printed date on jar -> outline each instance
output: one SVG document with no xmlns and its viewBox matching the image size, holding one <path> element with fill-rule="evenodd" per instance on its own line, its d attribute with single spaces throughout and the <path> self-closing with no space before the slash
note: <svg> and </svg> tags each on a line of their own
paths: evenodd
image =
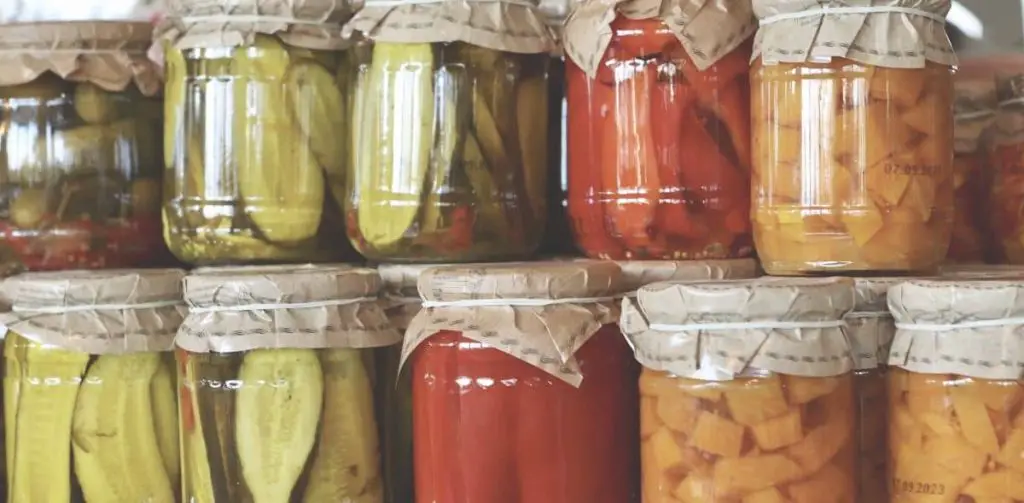
<svg viewBox="0 0 1024 503">
<path fill-rule="evenodd" d="M 937 176 L 940 172 L 940 167 L 936 165 L 927 164 L 886 163 L 884 167 L 884 174 L 915 176 Z"/>
<path fill-rule="evenodd" d="M 943 495 L 947 492 L 944 484 L 923 482 L 903 479 L 899 478 L 893 478 L 893 485 L 894 493 L 924 494 L 929 495 Z"/>
</svg>

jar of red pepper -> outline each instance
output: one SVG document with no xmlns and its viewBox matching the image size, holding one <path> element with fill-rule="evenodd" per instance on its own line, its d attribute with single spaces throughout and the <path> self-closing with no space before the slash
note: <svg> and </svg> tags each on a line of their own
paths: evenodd
<svg viewBox="0 0 1024 503">
<path fill-rule="evenodd" d="M 748 256 L 753 252 L 749 216 L 750 116 L 748 68 L 751 46 L 747 41 L 755 28 L 749 2 L 716 2 L 708 0 L 618 0 L 614 2 L 590 2 L 576 6 L 566 23 L 568 126 L 568 208 L 577 244 L 589 257 L 619 259 L 704 259 Z"/>
<path fill-rule="evenodd" d="M 611 262 L 558 262 L 439 267 L 425 270 L 417 283 L 424 306 L 407 331 L 402 354 L 412 378 L 414 421 L 416 503 L 621 503 L 638 501 L 638 439 L 626 433 L 639 429 L 636 379 L 639 369 L 617 325 L 615 296 L 622 288 L 620 267 Z"/>
</svg>

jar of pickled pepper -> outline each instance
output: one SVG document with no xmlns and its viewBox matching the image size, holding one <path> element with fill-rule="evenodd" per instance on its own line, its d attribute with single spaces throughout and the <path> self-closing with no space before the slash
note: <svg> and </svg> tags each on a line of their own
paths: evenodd
<svg viewBox="0 0 1024 503">
<path fill-rule="evenodd" d="M 1020 501 L 1024 496 L 1024 375 L 1024 347 L 1021 337 L 1024 314 L 1024 280 L 953 279 L 949 280 L 911 280 L 889 289 L 889 307 L 898 327 L 888 360 L 889 436 L 889 479 L 892 485 L 890 503 Z"/>
<path fill-rule="evenodd" d="M 896 329 L 887 304 L 887 293 L 890 288 L 905 280 L 897 278 L 855 278 L 855 308 L 845 317 L 854 360 L 854 408 L 857 418 L 855 437 L 857 456 L 857 485 L 859 492 L 859 502 L 889 502 L 889 481 L 887 474 L 888 453 L 886 449 L 886 441 L 888 429 L 886 369 L 889 348 Z"/>
<path fill-rule="evenodd" d="M 568 503 L 637 503 L 637 440 L 624 433 L 637 429 L 636 364 L 616 324 L 618 312 L 613 296 L 621 293 L 621 272 L 613 262 L 567 261 L 430 268 L 420 275 L 418 288 L 425 305 L 407 330 L 403 351 L 404 372 L 411 373 L 413 391 L 416 503 Z"/>
<path fill-rule="evenodd" d="M 750 279 L 758 276 L 756 259 L 728 259 L 726 260 L 689 261 L 650 260 L 646 261 L 621 261 L 615 262 L 621 267 L 625 292 L 636 292 L 639 288 L 652 283 L 668 281 L 692 281 L 742 279 Z"/>
<path fill-rule="evenodd" d="M 995 124 L 991 133 L 991 160 L 994 173 L 989 197 L 992 239 L 997 249 L 997 258 L 1001 262 L 1020 265 L 1024 263 L 1024 59 L 1017 57 L 1000 57 L 996 60 L 1000 66 L 997 75 L 997 94 L 999 102 Z"/>
<path fill-rule="evenodd" d="M 932 271 L 944 260 L 949 245 L 953 219 L 954 181 L 953 172 L 952 67 L 957 61 L 944 29 L 949 0 L 923 0 L 910 5 L 901 0 L 846 0 L 841 8 L 823 9 L 818 2 L 793 2 L 786 0 L 754 0 L 753 5 L 761 26 L 756 37 L 752 72 L 753 146 L 753 205 L 755 245 L 766 272 L 776 275 L 827 273 Z"/>
<path fill-rule="evenodd" d="M 384 503 L 375 399 L 373 349 L 397 344 L 401 340 L 378 303 L 379 277 L 372 269 L 325 265 L 209 268 L 185 277 L 184 290 L 189 312 L 176 337 L 180 387 L 184 501 L 239 503 L 252 501 L 287 502 L 297 498 L 309 502 L 356 501 L 363 503 Z"/>
<path fill-rule="evenodd" d="M 172 252 L 182 261 L 192 264 L 295 262 L 324 261 L 352 255 L 343 236 L 344 181 L 351 154 L 345 139 L 351 118 L 346 88 L 354 70 L 347 49 L 351 41 L 341 36 L 340 24 L 351 16 L 351 6 L 345 1 L 311 0 L 300 2 L 276 2 L 265 0 L 174 1 L 158 32 L 164 46 L 165 71 L 165 164 L 164 237 Z"/>
<path fill-rule="evenodd" d="M 4 280 L 0 288 L 5 303 L 11 303 L 11 311 L 0 316 L 4 333 L 4 408 L 7 457 L 7 501 L 69 503 L 112 501 L 131 503 L 180 501 L 178 424 L 173 339 L 184 314 L 181 282 L 185 271 L 174 269 L 148 269 L 144 270 L 74 271 L 27 273 Z"/>
<path fill-rule="evenodd" d="M 718 2 L 706 0 L 617 0 L 613 2 L 590 2 L 577 4 L 566 23 L 568 124 L 568 208 L 577 245 L 589 257 L 621 260 L 646 259 L 684 260 L 744 257 L 752 255 L 749 210 L 750 122 L 748 71 L 750 47 L 747 39 L 754 29 L 749 2 Z"/>
<path fill-rule="evenodd" d="M 857 501 L 854 379 L 852 358 L 842 318 L 853 306 L 853 281 L 843 278 L 788 279 L 763 278 L 752 280 L 653 283 L 640 289 L 636 298 L 624 301 L 620 324 L 644 369 L 639 379 L 642 488 L 645 501 L 681 501 L 689 503 L 713 503 L 732 502 L 853 503 Z"/>
<path fill-rule="evenodd" d="M 527 258 L 539 248 L 547 213 L 548 70 L 552 40 L 532 0 L 454 3 L 407 0 L 380 3 L 370 0 L 345 27 L 369 39 L 356 49 L 356 80 L 351 93 L 353 120 L 362 126 L 352 130 L 350 141 L 353 154 L 346 205 L 349 239 L 363 256 L 371 260 L 399 262 L 460 262 Z"/>
<path fill-rule="evenodd" d="M 995 75 L 997 60 L 985 59 L 974 59 L 960 62 L 954 81 L 954 173 L 955 207 L 951 242 L 947 257 L 948 261 L 962 263 L 981 263 L 998 257 L 988 229 L 990 217 L 987 209 L 993 173 L 988 141 L 996 115 L 998 104 Z"/>
<path fill-rule="evenodd" d="M 169 258 L 160 238 L 161 142 L 160 80 L 156 67 L 145 58 L 153 32 L 149 23 L 72 21 L 0 24 L 0 68 L 0 108 L 4 110 L 0 126 L 0 247 L 8 249 L 30 270 L 45 270 L 150 266 Z"/>
</svg>

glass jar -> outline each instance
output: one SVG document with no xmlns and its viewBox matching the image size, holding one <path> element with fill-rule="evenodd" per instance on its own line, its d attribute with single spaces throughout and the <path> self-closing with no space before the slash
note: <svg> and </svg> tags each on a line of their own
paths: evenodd
<svg viewBox="0 0 1024 503">
<path fill-rule="evenodd" d="M 945 257 L 951 233 L 953 215 L 952 120 L 952 72 L 949 66 L 929 62 L 922 69 L 896 69 L 862 64 L 848 59 L 834 58 L 828 63 L 784 63 L 767 65 L 757 60 L 752 70 L 754 200 L 755 242 L 764 268 L 770 275 L 848 271 L 927 271 L 935 268 Z"/>
<path fill-rule="evenodd" d="M 357 49 L 357 78 L 353 96 L 355 120 L 365 128 L 352 130 L 353 163 L 346 209 L 350 242 L 367 259 L 401 262 L 453 262 L 524 258 L 537 251 L 545 224 L 547 207 L 546 180 L 548 165 L 547 138 L 548 54 L 516 54 L 459 42 L 410 44 L 366 42 Z"/>
<path fill-rule="evenodd" d="M 53 47 L 2 47 L 9 54 L 26 51 L 0 81 L 0 106 L 4 111 L 0 132 L 0 246 L 10 250 L 30 270 L 90 269 L 151 266 L 168 257 L 160 239 L 161 151 L 161 111 L 159 98 L 151 97 L 160 89 L 155 67 L 144 58 L 153 30 L 145 23 L 112 23 L 97 26 L 88 22 L 0 26 L 4 39 L 19 45 L 27 38 L 54 38 Z M 103 69 L 83 63 L 101 57 L 109 58 Z M 118 47 L 110 47 L 112 31 L 118 33 Z M 118 59 L 98 54 L 116 53 Z M 59 76 L 48 68 L 61 68 Z M 69 58 L 79 63 L 64 64 Z"/>
<path fill-rule="evenodd" d="M 333 501 L 384 503 L 375 383 L 374 349 L 396 344 L 399 339 L 376 300 L 380 279 L 373 270 L 341 266 L 268 266 L 244 268 L 209 268 L 185 278 L 185 296 L 190 312 L 177 336 L 182 429 L 183 483 L 186 501 L 246 502 Z"/>
<path fill-rule="evenodd" d="M 750 145 L 748 63 L 752 46 L 744 43 L 701 72 L 668 26 L 660 19 L 632 20 L 619 14 L 611 24 L 612 38 L 592 79 L 574 60 L 567 63 L 568 133 L 568 206 L 577 246 L 589 257 L 609 259 L 665 259 L 678 260 L 744 257 L 752 254 L 749 189 Z"/>
<path fill-rule="evenodd" d="M 996 121 L 992 133 L 989 155 L 992 163 L 993 175 L 988 199 L 992 239 L 997 250 L 997 257 L 999 263 L 1024 264 L 1024 220 L 1022 216 L 1021 206 L 1024 201 L 1024 136 L 1021 132 L 1024 121 L 1024 106 L 1019 102 L 1024 93 L 1024 87 L 1021 83 L 1024 72 L 1024 57 L 1001 57 L 995 58 L 999 67 L 997 71 L 997 94 L 1000 102 L 996 114 Z"/>
<path fill-rule="evenodd" d="M 174 359 L 170 351 L 175 332 L 182 318 L 180 304 L 182 270 L 150 270 L 133 272 L 125 270 L 107 273 L 82 271 L 28 274 L 7 279 L 2 287 L 5 298 L 14 299 L 13 312 L 0 315 L 6 331 L 3 360 L 7 501 L 44 501 L 58 503 L 81 503 L 112 500 L 134 503 L 178 501 L 180 465 Z"/>
<path fill-rule="evenodd" d="M 345 257 L 345 239 L 341 237 L 344 176 L 349 160 L 344 140 L 348 126 L 347 103 L 342 90 L 353 69 L 345 52 L 312 50 L 284 43 L 276 36 L 256 34 L 253 43 L 236 47 L 177 47 L 171 42 L 166 44 L 165 131 L 166 158 L 164 206 L 165 240 L 176 257 L 189 264 L 293 262 L 330 260 Z"/>
<path fill-rule="evenodd" d="M 853 503 L 856 495 L 853 378 L 850 374 L 837 377 L 805 377 L 760 373 L 727 381 L 708 381 L 676 377 L 668 373 L 645 369 L 640 377 L 643 492 L 646 501 L 676 500 L 694 503 L 716 503 L 722 500 L 820 502 L 823 494 L 832 495 L 831 501 Z"/>
<path fill-rule="evenodd" d="M 491 503 L 563 503 L 573 501 L 596 503 L 636 502 L 632 474 L 635 465 L 635 441 L 622 433 L 637 427 L 627 414 L 618 413 L 636 402 L 636 366 L 620 333 L 614 325 L 605 326 L 574 354 L 584 380 L 578 389 L 525 362 L 452 331 L 439 332 L 420 345 L 412 359 L 416 494 L 419 502 L 460 503 L 486 502 Z"/>
</svg>

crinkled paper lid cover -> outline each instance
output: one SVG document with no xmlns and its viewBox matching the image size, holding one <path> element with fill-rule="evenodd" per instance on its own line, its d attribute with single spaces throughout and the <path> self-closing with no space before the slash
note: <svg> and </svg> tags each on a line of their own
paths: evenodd
<svg viewBox="0 0 1024 503">
<path fill-rule="evenodd" d="M 957 63 L 953 48 L 946 32 L 944 19 L 951 6 L 950 0 L 807 0 L 752 0 L 753 10 L 761 25 L 755 37 L 753 59 L 761 58 L 765 63 L 800 63 L 829 61 L 833 58 L 845 58 L 865 64 L 894 68 L 923 68 L 927 61 L 951 66 Z M 831 8 L 889 8 L 921 10 L 933 17 L 910 14 L 905 12 L 843 13 L 816 14 L 800 17 L 799 13 Z"/>
<path fill-rule="evenodd" d="M 421 298 L 429 302 L 412 321 L 406 333 L 402 357 L 403 363 L 420 343 L 439 332 L 447 330 L 459 332 L 465 337 L 485 344 L 533 365 L 570 384 L 578 385 L 582 379 L 579 367 L 573 356 L 602 326 L 616 322 L 618 311 L 614 298 L 622 292 L 622 272 L 613 261 L 578 260 L 526 263 L 484 264 L 438 267 L 423 271 L 418 282 Z M 546 305 L 502 305 L 501 300 L 513 302 L 525 300 L 553 302 Z M 456 302 L 452 305 L 430 306 L 431 302 Z M 482 300 L 486 302 L 495 301 L 492 305 L 473 305 Z"/>
<path fill-rule="evenodd" d="M 852 367 L 851 348 L 840 321 L 854 306 L 853 280 L 841 278 L 764 278 L 750 280 L 677 282 L 657 283 L 640 288 L 637 299 L 624 299 L 620 326 L 633 345 L 638 361 L 646 367 L 685 376 L 715 380 L 731 379 L 749 369 L 759 369 L 788 374 L 811 376 L 830 376 L 848 372 Z M 778 323 L 813 325 L 797 328 L 779 328 Z M 729 324 L 727 328 L 707 329 L 708 324 Z"/>
<path fill-rule="evenodd" d="M 380 287 L 380 279 L 376 270 L 340 265 L 300 265 L 209 268 L 185 277 L 185 297 L 190 312 L 178 332 L 177 345 L 192 352 L 236 352 L 262 348 L 332 348 L 341 347 L 362 348 L 394 345 L 402 338 L 391 325 L 377 297 Z"/>
<path fill-rule="evenodd" d="M 170 0 L 167 13 L 157 30 L 159 38 L 172 41 L 177 48 L 182 49 L 201 47 L 239 47 L 253 44 L 258 34 L 274 35 L 290 46 L 319 50 L 345 49 L 352 42 L 342 34 L 342 25 L 353 15 L 353 4 L 347 0 Z"/>
<path fill-rule="evenodd" d="M 684 281 L 739 279 L 749 279 L 758 276 L 757 265 L 755 259 L 731 259 L 727 260 L 683 261 L 660 260 L 622 261 L 617 262 L 623 272 L 626 291 L 636 290 L 643 286 L 657 282 L 686 280 Z"/>
<path fill-rule="evenodd" d="M 894 277 L 854 278 L 855 286 L 855 305 L 853 311 L 847 315 L 848 330 L 857 369 L 864 370 L 876 368 L 887 361 L 889 348 L 895 333 L 894 321 L 888 311 L 887 294 L 890 288 L 909 279 Z"/>
<path fill-rule="evenodd" d="M 897 332 L 890 352 L 888 364 L 921 373 L 952 373 L 987 379 L 1024 379 L 1024 280 L 938 279 L 908 281 L 894 287 L 889 291 L 889 308 L 897 323 Z"/>
<path fill-rule="evenodd" d="M 358 11 L 345 28 L 346 32 L 357 31 L 375 42 L 406 43 L 463 42 L 490 49 L 524 54 L 547 53 L 554 50 L 555 46 L 551 31 L 537 6 L 537 0 L 524 0 L 506 2 L 499 0 L 445 0 L 434 2 L 376 2 L 368 0 L 363 8 Z"/>
<path fill-rule="evenodd" d="M 151 96 L 158 94 L 162 87 L 158 68 L 147 58 L 146 53 L 152 39 L 153 29 L 149 23 L 114 21 L 69 21 L 65 22 L 37 22 L 0 25 L 0 86 L 12 86 L 32 82 L 47 72 L 51 72 L 66 80 L 77 82 L 90 82 L 110 92 L 123 91 L 133 83 L 144 95 Z"/>
<path fill-rule="evenodd" d="M 411 264 L 380 264 L 378 269 L 382 282 L 382 302 L 392 325 L 396 328 L 404 331 L 419 311 L 421 302 L 418 291 L 418 281 L 422 271 L 437 265 Z"/>
<path fill-rule="evenodd" d="M 0 320 L 6 329 L 39 343 L 92 354 L 114 354 L 172 350 L 174 338 L 185 313 L 182 297 L 182 282 L 185 272 L 177 269 L 142 269 L 134 270 L 65 271 L 57 272 L 26 273 L 6 279 L 0 286 L 4 299 L 11 304 L 11 312 L 0 315 Z"/>
<path fill-rule="evenodd" d="M 575 5 L 566 22 L 563 35 L 566 54 L 591 77 L 595 76 L 601 60 L 612 41 L 613 33 L 611 24 L 619 13 L 630 19 L 661 19 L 678 39 L 685 50 L 698 69 L 704 70 L 731 52 L 751 36 L 756 27 L 749 0 L 733 1 L 711 0 L 587 0 Z"/>
<path fill-rule="evenodd" d="M 969 73 L 965 74 L 959 72 L 955 75 L 954 84 L 954 151 L 959 154 L 968 154 L 976 152 L 979 148 L 983 135 L 990 130 L 996 119 L 999 100 L 996 88 L 996 79 L 994 73 L 978 75 Z"/>
</svg>

